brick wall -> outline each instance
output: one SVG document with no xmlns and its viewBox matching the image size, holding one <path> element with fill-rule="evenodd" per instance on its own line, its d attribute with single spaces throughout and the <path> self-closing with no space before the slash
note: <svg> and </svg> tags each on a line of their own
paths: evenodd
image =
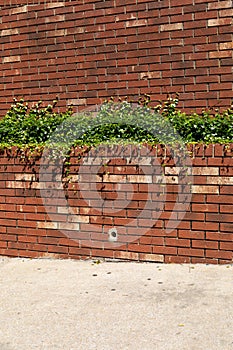
<svg viewBox="0 0 233 350">
<path fill-rule="evenodd" d="M 187 188 L 179 189 L 181 165 L 169 156 L 169 150 L 159 145 L 150 149 L 153 156 L 153 163 L 144 149 L 137 150 L 140 161 L 139 166 L 131 161 L 135 146 L 125 146 L 124 151 L 126 156 L 122 157 L 120 146 L 113 150 L 116 156 L 101 165 L 99 149 L 96 156 L 92 154 L 92 163 L 84 163 L 91 151 L 87 149 L 76 149 L 72 151 L 70 160 L 69 173 L 63 171 L 63 175 L 59 177 L 59 167 L 56 163 L 50 168 L 45 189 L 39 170 L 44 166 L 41 158 L 28 157 L 14 149 L 1 152 L 0 159 L 0 255 L 27 257 L 98 258 L 97 257 L 159 262 L 232 263 L 233 255 L 233 227 L 232 220 L 233 204 L 232 200 L 233 188 L 233 144 L 227 146 L 221 145 L 194 145 L 189 147 L 193 179 L 189 198 Z M 118 235 L 116 243 L 109 240 L 109 234 L 112 229 L 116 230 Z M 184 195 L 183 202 L 176 207 L 176 202 L 180 192 Z M 172 219 L 174 226 L 167 231 L 168 223 Z M 81 153 L 86 156 L 80 158 Z"/>
<path fill-rule="evenodd" d="M 146 0 L 99 0 L 57 1 L 11 0 L 7 1 L 1 0 L 0 7 L 0 115 L 4 115 L 15 97 L 22 97 L 30 101 L 45 100 L 50 102 L 58 95 L 60 108 L 72 103 L 79 109 L 98 104 L 110 96 L 129 96 L 134 99 L 139 95 L 150 94 L 154 103 L 159 100 L 165 100 L 167 93 L 180 92 L 180 108 L 188 110 L 201 109 L 207 107 L 229 107 L 233 97 L 232 90 L 233 37 L 232 30 L 232 0 Z"/>
</svg>

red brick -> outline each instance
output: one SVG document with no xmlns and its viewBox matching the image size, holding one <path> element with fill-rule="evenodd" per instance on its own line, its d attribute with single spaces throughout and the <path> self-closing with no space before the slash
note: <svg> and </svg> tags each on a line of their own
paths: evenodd
<svg viewBox="0 0 233 350">
<path fill-rule="evenodd" d="M 104 249 L 105 250 L 97 249 L 92 249 L 91 252 L 91 256 L 94 257 L 99 257 L 112 258 L 113 260 L 114 256 L 114 250 L 110 250 Z"/>
<path fill-rule="evenodd" d="M 229 196 L 227 195 L 222 195 L 224 194 L 218 195 L 214 195 L 211 194 L 207 195 L 206 203 L 207 201 L 207 203 L 211 203 L 228 204 L 229 202 Z"/>
<path fill-rule="evenodd" d="M 136 244 L 128 244 L 128 249 L 129 251 L 138 252 L 148 253 L 152 253 L 152 247 L 150 245 Z"/>
<path fill-rule="evenodd" d="M 232 242 L 233 240 L 233 234 L 221 232 L 222 233 L 216 232 L 206 232 L 206 239 L 209 240 L 227 241 L 228 241 Z"/>
<path fill-rule="evenodd" d="M 192 211 L 197 212 L 218 212 L 219 208 L 219 205 L 217 204 L 199 204 L 193 203 L 192 206 Z"/>
<path fill-rule="evenodd" d="M 17 256 L 22 257 L 29 258 L 33 259 L 38 258 L 41 256 L 43 256 L 40 252 L 36 251 L 20 250 L 18 252 L 19 255 Z"/>
<path fill-rule="evenodd" d="M 233 204 L 228 204 L 224 205 L 225 204 L 221 205 L 220 206 L 220 212 L 223 213 L 233 213 Z"/>
<path fill-rule="evenodd" d="M 220 194 L 227 194 L 231 196 L 232 196 L 233 192 L 233 186 L 220 186 Z"/>
<path fill-rule="evenodd" d="M 68 254 L 68 249 L 70 248 L 62 246 L 58 246 L 48 245 L 47 250 L 48 252 L 53 253 L 59 253 Z M 41 244 L 38 248 L 39 248 L 40 251 L 40 248 Z"/>
<path fill-rule="evenodd" d="M 184 247 L 190 247 L 190 240 L 188 239 L 172 238 L 165 238 L 165 245 L 167 246 Z"/>
<path fill-rule="evenodd" d="M 226 250 L 233 251 L 233 241 L 231 242 L 220 242 L 220 250 Z"/>
<path fill-rule="evenodd" d="M 177 255 L 177 248 L 175 247 L 159 246 L 154 246 L 152 249 L 153 253 L 159 254 L 172 255 Z"/>
<path fill-rule="evenodd" d="M 192 222 L 192 230 L 201 230 L 214 231 L 218 231 L 219 227 L 219 223 L 215 222 L 214 223 L 212 222 L 194 222 L 196 221 Z"/>
<path fill-rule="evenodd" d="M 38 237 L 38 243 L 41 244 L 50 244 L 57 245 L 59 241 L 59 239 L 54 237 Z"/>
<path fill-rule="evenodd" d="M 0 249 L 0 255 L 8 256 L 13 257 L 23 256 L 19 253 L 21 252 L 17 249 L 12 249 L 6 248 L 8 249 Z"/>
<path fill-rule="evenodd" d="M 18 240 L 19 242 L 32 243 L 37 243 L 37 237 L 35 236 L 30 236 L 24 235 L 22 236 L 18 236 Z"/>
<path fill-rule="evenodd" d="M 11 226 L 15 227 L 16 225 L 16 220 L 12 220 L 11 218 L 11 220 L 7 219 L 0 219 L 0 225 L 3 225 L 9 227 L 7 226 Z"/>
<path fill-rule="evenodd" d="M 205 203 L 205 195 L 201 194 L 193 194 L 192 197 L 192 202 L 195 203 Z"/>
<path fill-rule="evenodd" d="M 189 256 L 185 257 L 187 256 L 170 256 L 166 255 L 165 258 L 165 263 L 176 263 L 178 264 L 189 263 L 191 262 L 191 258 Z"/>
<path fill-rule="evenodd" d="M 139 253 L 134 252 L 122 251 L 115 251 L 114 254 L 114 258 L 118 259 L 131 260 L 139 260 Z"/>
<path fill-rule="evenodd" d="M 178 248 L 178 255 L 192 256 L 196 256 L 197 257 L 202 256 L 200 257 L 204 256 L 204 249 L 187 248 Z"/>
<path fill-rule="evenodd" d="M 192 221 L 196 220 L 197 221 L 204 221 L 205 219 L 205 214 L 200 212 L 196 213 L 194 212 L 190 212 L 192 213 L 187 212 L 185 215 L 183 220 L 188 220 Z"/>
<path fill-rule="evenodd" d="M 197 231 L 183 230 L 179 230 L 178 232 L 178 236 L 179 238 L 196 239 L 204 239 L 205 235 L 205 232 L 203 231 Z"/>
<path fill-rule="evenodd" d="M 164 257 L 163 255 L 155 254 L 139 253 L 139 259 L 140 261 L 157 262 L 164 262 Z"/>
<path fill-rule="evenodd" d="M 143 236 L 139 239 L 139 243 L 141 244 L 156 245 L 164 245 L 164 238 L 162 237 L 156 237 L 146 236 L 147 235 Z"/>
<path fill-rule="evenodd" d="M 220 229 L 221 233 L 222 231 L 224 232 L 228 232 L 233 234 L 233 224 L 231 223 L 220 223 Z"/>
<path fill-rule="evenodd" d="M 192 257 L 190 262 L 193 264 L 203 264 L 201 263 L 208 264 L 218 264 L 218 259 L 214 259 L 202 258 Z"/>
<path fill-rule="evenodd" d="M 218 246 L 218 241 L 213 241 L 197 240 L 192 240 L 192 247 L 195 248 L 205 248 L 214 249 L 218 249 L 219 245 Z"/>
<path fill-rule="evenodd" d="M 22 242 L 8 242 L 8 248 L 11 249 L 16 249 L 18 250 L 23 249 L 27 249 L 27 244 Z"/>
<path fill-rule="evenodd" d="M 224 251 L 220 250 L 222 251 L 216 250 L 206 250 L 206 257 L 210 258 L 221 259 L 230 260 L 231 262 L 233 255 L 232 251 Z"/>
<path fill-rule="evenodd" d="M 229 265 L 232 265 L 232 262 L 229 260 L 222 259 L 218 259 L 218 263 L 221 264 L 227 265 L 225 264 Z M 212 258 L 211 261 L 213 260 Z"/>
</svg>

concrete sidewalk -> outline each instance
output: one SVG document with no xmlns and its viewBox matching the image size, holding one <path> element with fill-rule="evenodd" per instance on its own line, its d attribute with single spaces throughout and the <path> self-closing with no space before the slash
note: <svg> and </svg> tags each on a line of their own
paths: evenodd
<svg viewBox="0 0 233 350">
<path fill-rule="evenodd" d="M 34 260 L 1 258 L 0 266 L 0 350 L 26 350 L 39 349 L 54 350 L 58 349 L 69 350 L 89 350 L 93 349 L 104 350 L 221 350 L 233 350 L 233 266 L 195 265 L 163 265 L 151 263 L 113 262 L 103 262 L 99 263 L 64 260 Z"/>
</svg>

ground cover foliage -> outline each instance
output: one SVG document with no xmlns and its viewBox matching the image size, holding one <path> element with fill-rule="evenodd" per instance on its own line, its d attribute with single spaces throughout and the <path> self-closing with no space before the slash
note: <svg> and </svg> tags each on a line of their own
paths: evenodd
<svg viewBox="0 0 233 350">
<path fill-rule="evenodd" d="M 86 112 L 74 113 L 72 107 L 68 107 L 66 111 L 62 113 L 56 112 L 57 99 L 50 105 L 44 105 L 41 101 L 31 105 L 22 99 L 15 100 L 8 112 L 0 121 L 0 141 L 1 147 L 32 145 L 43 145 L 47 142 L 56 143 L 70 143 L 74 145 L 96 145 L 107 142 L 164 143 L 171 143 L 177 140 L 178 134 L 183 143 L 233 143 L 233 105 L 221 112 L 216 109 L 203 110 L 200 114 L 195 113 L 187 114 L 178 108 L 179 100 L 178 94 L 174 97 L 168 96 L 167 100 L 151 107 L 150 97 L 146 95 L 134 102 L 128 99 L 116 101 L 112 98 L 102 104 L 96 112 Z"/>
</svg>

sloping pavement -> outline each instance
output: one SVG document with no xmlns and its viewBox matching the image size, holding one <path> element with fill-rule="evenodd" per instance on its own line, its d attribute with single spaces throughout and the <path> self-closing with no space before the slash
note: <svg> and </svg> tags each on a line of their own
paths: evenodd
<svg viewBox="0 0 233 350">
<path fill-rule="evenodd" d="M 170 265 L 150 263 L 116 262 L 61 260 L 37 259 L 39 260 L 0 258 L 0 350 L 31 350 L 38 349 L 55 350 L 59 349 L 68 350 L 161 350 L 233 350 L 233 266 L 197 265 Z"/>
</svg>

